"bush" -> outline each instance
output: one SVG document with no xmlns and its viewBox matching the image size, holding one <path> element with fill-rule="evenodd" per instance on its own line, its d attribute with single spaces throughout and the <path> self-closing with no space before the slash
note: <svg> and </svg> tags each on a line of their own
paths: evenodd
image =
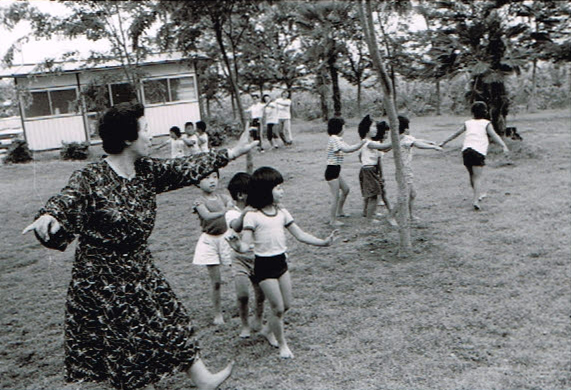
<svg viewBox="0 0 571 390">
<path fill-rule="evenodd" d="M 14 139 L 10 145 L 7 151 L 6 156 L 3 161 L 5 164 L 10 163 L 23 163 L 28 162 L 33 160 L 33 156 L 30 150 L 26 141 L 19 139 Z"/>
<path fill-rule="evenodd" d="M 204 119 L 208 125 L 207 130 L 209 137 L 209 145 L 212 147 L 218 147 L 224 144 L 228 138 L 235 138 L 239 136 L 242 132 L 241 125 L 238 120 L 230 119 L 226 119 L 218 117 Z"/>
<path fill-rule="evenodd" d="M 63 160 L 86 160 L 89 155 L 88 147 L 89 149 L 89 143 L 85 142 L 80 143 L 76 142 L 66 143 L 64 142 L 61 150 L 60 155 Z"/>
</svg>

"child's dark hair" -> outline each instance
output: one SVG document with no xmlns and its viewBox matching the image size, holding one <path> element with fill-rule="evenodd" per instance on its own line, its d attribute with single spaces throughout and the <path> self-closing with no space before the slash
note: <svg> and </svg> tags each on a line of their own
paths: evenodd
<svg viewBox="0 0 571 390">
<path fill-rule="evenodd" d="M 399 126 L 399 134 L 403 134 L 409 127 L 410 120 L 407 118 L 403 116 L 398 116 Z"/>
<path fill-rule="evenodd" d="M 334 118 L 329 119 L 328 124 L 327 131 L 329 135 L 336 135 L 341 133 L 345 122 L 343 118 L 338 117 L 334 117 Z"/>
<path fill-rule="evenodd" d="M 366 115 L 361 121 L 358 126 L 358 133 L 361 139 L 364 139 L 369 131 L 371 126 L 373 122 L 370 117 L 370 115 Z"/>
<path fill-rule="evenodd" d="M 272 192 L 273 188 L 278 185 L 283 183 L 283 178 L 279 171 L 271 167 L 264 166 L 257 169 L 252 175 L 248 189 L 248 196 L 247 203 L 257 209 L 261 209 L 266 206 L 270 205 L 274 203 Z"/>
<path fill-rule="evenodd" d="M 380 121 L 376 123 L 377 133 L 375 137 L 372 139 L 375 141 L 382 141 L 385 137 L 386 133 L 390 128 L 387 122 L 385 121 Z"/>
<path fill-rule="evenodd" d="M 243 172 L 237 172 L 231 179 L 228 184 L 227 188 L 231 196 L 234 200 L 238 200 L 238 193 L 248 194 L 249 185 L 251 180 L 251 175 L 247 173 Z"/>
<path fill-rule="evenodd" d="M 182 137 L 181 136 L 181 132 L 179 127 L 177 126 L 172 126 L 169 131 L 173 133 L 178 138 Z"/>
<path fill-rule="evenodd" d="M 209 172 L 209 173 L 205 175 L 198 181 L 197 185 L 200 184 L 201 181 L 209 177 L 211 174 L 216 173 L 217 177 L 220 178 L 219 170 L 217 169 L 215 169 Z"/>
<path fill-rule="evenodd" d="M 203 121 L 198 121 L 197 123 L 196 121 L 196 126 L 197 130 L 206 131 L 206 127 L 207 127 L 206 123 Z"/>
<path fill-rule="evenodd" d="M 189 126 L 190 126 L 194 127 L 194 123 L 189 121 L 190 122 L 186 122 L 184 126 L 185 128 L 185 129 Z"/>
<path fill-rule="evenodd" d="M 488 109 L 486 103 L 482 101 L 477 101 L 472 104 L 471 109 L 474 119 L 488 119 Z"/>
</svg>

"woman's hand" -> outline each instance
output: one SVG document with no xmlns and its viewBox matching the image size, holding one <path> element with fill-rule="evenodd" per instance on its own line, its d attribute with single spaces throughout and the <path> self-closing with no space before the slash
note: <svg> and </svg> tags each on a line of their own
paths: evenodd
<svg viewBox="0 0 571 390">
<path fill-rule="evenodd" d="M 51 236 L 57 233 L 61 227 L 61 225 L 52 215 L 44 214 L 29 225 L 22 231 L 22 234 L 25 234 L 30 231 L 35 231 L 38 236 L 44 241 L 49 241 Z"/>
<path fill-rule="evenodd" d="M 245 130 L 242 134 L 237 144 L 232 148 L 228 150 L 228 155 L 230 159 L 235 159 L 242 155 L 247 153 L 259 144 L 258 140 L 250 142 L 249 139 L 249 131 Z"/>
</svg>

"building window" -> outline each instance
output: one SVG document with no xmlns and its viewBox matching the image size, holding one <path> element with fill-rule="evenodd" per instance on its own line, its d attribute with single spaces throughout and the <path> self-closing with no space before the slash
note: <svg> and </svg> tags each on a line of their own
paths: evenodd
<svg viewBox="0 0 571 390">
<path fill-rule="evenodd" d="M 145 80 L 143 84 L 144 88 L 145 104 L 157 104 L 169 102 L 184 101 L 190 101 L 197 100 L 197 92 L 195 80 L 193 76 L 187 76 L 183 77 L 172 77 L 166 78 Z"/>
<path fill-rule="evenodd" d="M 120 103 L 128 102 L 137 101 L 137 97 L 135 89 L 128 83 L 121 83 L 119 84 L 110 84 L 111 102 L 112 105 L 116 105 Z"/>
<path fill-rule="evenodd" d="M 30 102 L 25 106 L 24 111 L 26 118 L 29 118 L 45 116 L 53 116 L 76 113 L 78 111 L 77 102 L 77 92 L 75 88 L 70 88 L 68 89 L 63 89 L 40 91 L 34 91 L 30 92 Z"/>
</svg>

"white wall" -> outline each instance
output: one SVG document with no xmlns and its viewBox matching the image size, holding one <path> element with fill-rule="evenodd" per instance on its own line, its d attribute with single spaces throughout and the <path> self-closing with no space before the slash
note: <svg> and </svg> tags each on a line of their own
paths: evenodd
<svg viewBox="0 0 571 390">
<path fill-rule="evenodd" d="M 63 142 L 85 142 L 86 140 L 82 116 L 78 115 L 73 116 L 57 117 L 46 119 L 42 119 L 26 121 L 25 125 L 26 129 L 26 139 L 31 150 L 43 150 L 61 148 Z"/>
</svg>

